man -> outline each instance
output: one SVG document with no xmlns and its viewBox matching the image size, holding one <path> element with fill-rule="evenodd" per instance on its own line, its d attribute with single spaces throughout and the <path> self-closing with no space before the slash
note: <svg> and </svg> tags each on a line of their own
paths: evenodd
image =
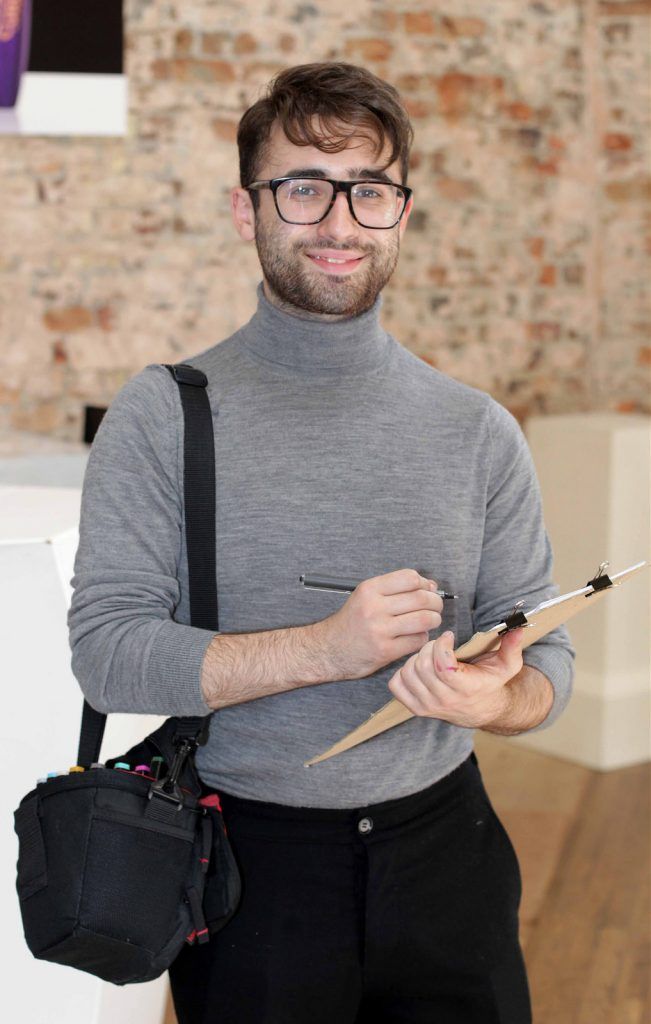
<svg viewBox="0 0 651 1024">
<path fill-rule="evenodd" d="M 239 130 L 241 185 L 232 192 L 233 219 L 243 241 L 255 242 L 263 273 L 256 314 L 240 331 L 190 360 L 208 376 L 215 426 L 219 634 L 190 627 L 183 527 L 181 412 L 176 386 L 163 367 L 149 366 L 128 383 L 112 404 L 93 445 L 86 476 L 70 624 L 74 670 L 89 702 L 100 710 L 212 716 L 209 741 L 196 758 L 204 783 L 221 793 L 225 818 L 243 878 L 243 900 L 233 920 L 205 946 L 185 949 L 170 971 L 179 1024 L 352 1024 L 411 1021 L 415 1024 L 526 1024 L 531 1014 L 517 931 L 520 879 L 514 851 L 485 794 L 471 748 L 474 728 L 509 735 L 552 722 L 570 697 L 572 649 L 561 629 L 521 652 L 522 630 L 506 634 L 498 651 L 469 666 L 457 663 L 453 646 L 501 620 L 518 598 L 534 603 L 552 596 L 551 558 L 528 448 L 513 418 L 486 395 L 443 376 L 402 348 L 379 324 L 379 294 L 394 270 L 413 202 L 406 180 L 412 129 L 395 90 L 362 68 L 339 63 L 289 68 L 243 116 Z M 391 693 L 415 713 L 412 720 L 310 770 L 302 766 L 384 704 Z M 303 589 L 298 577 L 308 571 L 363 580 L 349 597 Z M 442 587 L 460 596 L 444 602 L 436 591 Z"/>
</svg>

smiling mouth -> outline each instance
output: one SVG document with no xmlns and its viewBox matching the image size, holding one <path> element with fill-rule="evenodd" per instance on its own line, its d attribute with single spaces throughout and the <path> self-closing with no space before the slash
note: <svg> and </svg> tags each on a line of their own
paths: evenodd
<svg viewBox="0 0 651 1024">
<path fill-rule="evenodd" d="M 364 255 L 356 257 L 336 257 L 306 253 L 305 255 L 316 264 L 324 271 L 329 272 L 354 271 L 364 259 Z"/>
</svg>

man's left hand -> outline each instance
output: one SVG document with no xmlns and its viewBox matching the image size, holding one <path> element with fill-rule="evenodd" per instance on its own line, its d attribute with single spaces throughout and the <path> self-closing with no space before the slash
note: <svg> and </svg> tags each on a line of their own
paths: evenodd
<svg viewBox="0 0 651 1024">
<path fill-rule="evenodd" d="M 395 673 L 388 685 L 393 695 L 415 715 L 437 718 L 455 725 L 470 728 L 483 728 L 508 713 L 511 696 L 506 684 L 520 672 L 523 666 L 522 649 L 524 629 L 517 629 L 504 634 L 499 649 L 481 656 L 470 663 L 459 662 L 453 652 L 454 635 L 450 632 L 443 633 L 438 639 L 428 642 Z"/>
</svg>

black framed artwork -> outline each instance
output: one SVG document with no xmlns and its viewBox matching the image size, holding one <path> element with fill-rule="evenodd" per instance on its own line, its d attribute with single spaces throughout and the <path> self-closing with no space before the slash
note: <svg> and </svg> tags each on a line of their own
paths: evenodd
<svg viewBox="0 0 651 1024">
<path fill-rule="evenodd" d="M 123 134 L 126 130 L 126 82 L 123 65 L 123 0 L 0 0 L 0 134 L 62 134 L 107 135 Z"/>
</svg>

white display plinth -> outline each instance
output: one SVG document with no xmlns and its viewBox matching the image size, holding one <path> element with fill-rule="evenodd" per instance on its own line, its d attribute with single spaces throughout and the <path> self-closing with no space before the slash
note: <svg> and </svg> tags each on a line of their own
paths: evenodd
<svg viewBox="0 0 651 1024">
<path fill-rule="evenodd" d="M 27 71 L 22 77 L 15 107 L 0 109 L 0 135 L 77 136 L 124 136 L 127 129 L 127 76 L 119 74 L 45 72 Z"/>
<path fill-rule="evenodd" d="M 590 413 L 531 418 L 525 428 L 542 489 L 545 519 L 554 553 L 556 579 L 562 593 L 584 585 L 596 572 L 601 561 L 608 560 L 613 573 L 650 557 L 650 518 L 651 419 L 638 415 Z M 568 624 L 577 655 L 574 695 L 564 714 L 548 730 L 522 735 L 517 743 L 598 769 L 612 769 L 651 760 L 650 697 L 650 601 L 651 571 L 646 570 L 592 609 L 587 610 Z"/>
<path fill-rule="evenodd" d="M 2 914 L 3 1014 L 7 1020 L 46 1024 L 159 1024 L 163 1019 L 168 986 L 166 976 L 144 985 L 112 986 L 83 972 L 33 959 L 25 943 L 15 887 L 17 842 L 13 829 L 13 812 L 26 792 L 49 771 L 65 769 L 75 763 L 83 698 L 71 671 L 66 618 L 78 533 L 80 489 L 0 485 L 0 638 L 3 654 L 3 714 L 0 719 L 0 762 L 3 784 L 0 794 L 0 815 L 5 835 L 0 848 L 0 883 Z M 102 756 L 113 756 L 128 748 L 163 720 L 155 716 L 111 715 L 108 720 Z M 12 459 L 2 459 L 0 467 L 0 480 L 11 478 Z M 34 459 L 31 478 L 38 478 L 38 459 Z"/>
</svg>

